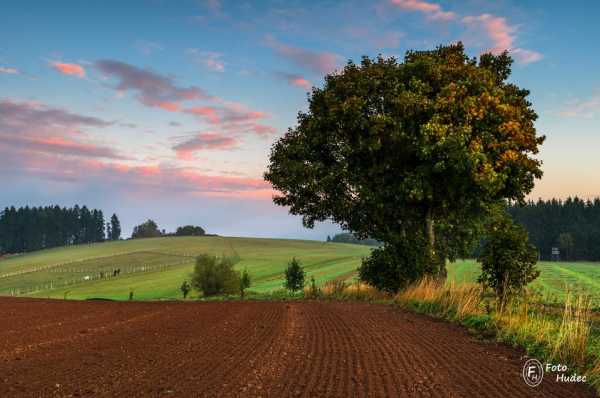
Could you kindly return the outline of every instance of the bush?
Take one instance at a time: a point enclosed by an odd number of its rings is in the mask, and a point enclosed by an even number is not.
[[[359,270],[359,278],[364,282],[377,289],[389,292],[398,292],[401,288],[417,281],[427,275],[437,275],[439,267],[435,262],[435,253],[426,254],[431,251],[428,242],[424,239],[414,237],[401,239],[395,243],[386,245],[381,248],[373,249],[370,256],[363,259]]]
[[[192,288],[203,293],[204,296],[214,296],[226,294],[234,294],[239,290],[241,280],[240,273],[234,269],[234,262],[228,258],[217,258],[211,255],[203,254],[197,258],[193,273],[190,275]]]
[[[251,286],[251,282],[252,276],[247,269],[245,267],[241,274],[240,283],[240,288],[241,298],[245,298],[245,291]]]
[[[483,247],[483,252],[477,261],[481,263],[482,273],[478,280],[483,286],[492,288],[498,297],[505,299],[514,293],[518,292],[540,275],[540,271],[536,268],[537,258],[537,251],[534,245],[530,244],[528,234],[523,225],[515,225],[513,219],[507,215],[499,215],[486,225],[488,232],[488,238]]]
[[[191,290],[191,288],[187,280],[184,280],[184,281],[180,288],[183,294],[183,298],[186,299],[187,297],[187,296]]]
[[[305,283],[306,274],[304,270],[301,266],[301,262],[294,257],[288,264],[285,269],[285,276],[286,280],[284,284],[284,287],[292,292],[292,294],[297,291],[302,290]]]

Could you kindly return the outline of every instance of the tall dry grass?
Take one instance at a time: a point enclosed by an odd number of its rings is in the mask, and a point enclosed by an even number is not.
[[[393,302],[402,306],[412,306],[415,304],[423,304],[427,307],[427,311],[433,315],[446,317],[450,316],[455,319],[459,320],[465,318],[479,315],[479,313],[482,302],[481,288],[474,284],[457,284],[453,282],[447,284],[435,278],[424,278],[419,282],[412,285],[403,290],[394,297]]]
[[[475,284],[444,283],[432,278],[425,278],[398,293],[393,300],[398,305],[410,307],[419,311],[461,323],[487,329],[502,339],[508,339],[528,347],[548,362],[566,364],[570,370],[585,374],[600,387],[600,353],[593,349],[591,336],[594,318],[593,303],[592,299],[581,292],[575,293],[567,288],[566,301],[561,307],[550,301],[551,297],[546,300],[535,300],[531,294],[526,292],[509,300],[500,300],[495,298],[492,293]]]
[[[304,286],[302,298],[309,299],[344,299],[367,300],[374,300],[383,301],[392,299],[392,294],[381,291],[363,282],[348,283],[335,281],[327,282],[322,286],[315,283],[312,279],[311,283]]]

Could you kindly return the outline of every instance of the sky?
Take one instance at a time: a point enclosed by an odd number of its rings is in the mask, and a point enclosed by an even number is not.
[[[535,128],[547,138],[538,156],[543,162],[544,176],[530,195],[530,199],[576,196],[586,199],[600,196],[600,85],[597,17],[600,13],[600,1],[452,1],[386,0],[364,1],[243,1],[209,0],[49,1],[5,0],[0,13],[0,206],[72,205],[77,204],[104,210],[105,217],[117,212],[126,238],[135,226],[150,218],[168,232],[187,224],[201,225],[209,234],[322,240],[340,229],[331,223],[321,223],[312,230],[302,228],[301,220],[271,202],[273,191],[262,178],[272,144],[290,127],[295,127],[297,112],[307,110],[307,94],[312,86],[322,86],[324,76],[365,55],[403,58],[407,50],[424,50],[462,41],[471,56],[508,50],[515,61],[510,81],[531,91],[530,100],[539,117]]]

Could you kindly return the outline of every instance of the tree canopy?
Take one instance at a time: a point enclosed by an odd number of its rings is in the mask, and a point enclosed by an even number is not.
[[[113,214],[111,218],[110,224],[111,228],[110,229],[110,233],[108,239],[115,240],[121,239],[121,229],[120,222],[116,214]]]
[[[284,272],[285,276],[284,288],[290,290],[292,294],[304,287],[305,281],[306,273],[303,267],[301,266],[301,262],[294,257],[287,265]]]
[[[158,237],[162,235],[161,231],[159,230],[157,225],[154,221],[149,219],[148,221],[140,225],[135,226],[132,234],[132,238],[141,238]]]
[[[530,243],[526,228],[522,225],[515,225],[513,219],[508,215],[496,215],[486,226],[488,238],[483,246],[483,254],[477,259],[481,264],[482,272],[477,281],[493,289],[499,297],[506,299],[511,295],[519,291],[539,276],[541,272],[536,268],[537,258],[537,249]]]
[[[201,236],[205,235],[205,230],[199,226],[187,225],[186,226],[178,227],[175,234],[181,236]]]
[[[232,294],[238,292],[241,285],[241,276],[239,272],[235,270],[233,260],[229,258],[220,258],[207,254],[203,254],[197,257],[193,273],[191,275],[191,287],[207,296],[214,296],[226,294]]]
[[[527,98],[530,92],[509,82],[512,60],[506,52],[499,55],[483,54],[477,59],[466,56],[462,43],[427,51],[408,51],[404,60],[364,57],[359,65],[350,61],[342,72],[326,75],[323,88],[314,87],[308,99],[308,112],[299,112],[297,127],[291,129],[273,145],[265,178],[280,193],[273,198],[276,205],[289,206],[291,214],[302,216],[304,226],[312,228],[317,221],[332,220],[361,239],[370,238],[392,245],[407,237],[424,239],[429,244],[425,254],[439,265],[441,274],[445,271],[445,259],[469,254],[479,236],[469,225],[481,225],[490,208],[504,199],[522,202],[534,185],[534,179],[542,177],[541,162],[533,157],[546,137],[537,135],[533,123],[538,118]],[[436,241],[436,233],[444,234]]]

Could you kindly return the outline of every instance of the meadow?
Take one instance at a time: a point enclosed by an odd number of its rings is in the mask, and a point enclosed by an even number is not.
[[[312,241],[205,236],[201,237],[173,237],[130,240],[64,247],[0,259],[0,294],[30,289],[26,296],[64,298],[81,299],[101,297],[126,301],[132,288],[135,300],[162,300],[179,299],[181,295],[180,285],[193,269],[193,258],[202,253],[231,257],[237,261],[236,268],[240,270],[246,267],[253,275],[251,292],[261,294],[281,291],[283,284],[283,273],[285,265],[295,256],[300,259],[307,272],[307,279],[314,277],[317,283],[323,284],[328,281],[354,281],[361,258],[369,254],[371,248],[366,246]],[[594,296],[596,302],[600,302],[600,265],[595,263],[575,262],[562,262],[558,263],[540,262],[538,266],[542,272],[540,278],[533,283],[534,290],[563,302],[567,288]],[[479,264],[473,259],[449,263],[449,283],[475,282],[479,274]],[[115,269],[121,269],[121,275],[112,278]],[[81,282],[87,276],[93,280]],[[99,279],[100,273],[104,273],[105,278]],[[192,299],[198,295],[192,292]]]
[[[180,285],[193,269],[193,256],[203,253],[232,257],[237,261],[236,268],[240,270],[247,268],[253,276],[251,291],[257,293],[275,292],[282,289],[285,265],[295,256],[301,261],[307,272],[307,278],[314,277],[317,282],[354,279],[362,257],[369,254],[370,248],[365,246],[323,242],[276,239],[236,238],[208,236],[204,237],[174,237],[131,240],[65,247],[23,255],[6,257],[0,260],[0,293],[29,289],[25,296],[59,298],[67,297],[71,299],[102,298],[127,300],[132,288],[135,300],[165,300],[181,298]],[[112,278],[113,269],[121,269],[121,275]],[[85,276],[92,277],[90,281],[80,282]],[[99,279],[101,271],[110,277]],[[5,277],[14,272],[22,274]],[[53,289],[45,289],[51,282]]]
[[[541,272],[540,277],[532,283],[531,287],[538,292],[546,296],[550,295],[552,301],[555,297],[560,303],[564,301],[567,290],[577,292],[581,291],[585,295],[591,296],[596,304],[600,304],[600,263],[586,262],[539,262],[538,267]],[[475,260],[467,259],[448,264],[449,277],[447,281],[459,284],[467,282],[475,282],[480,274],[480,266]]]

